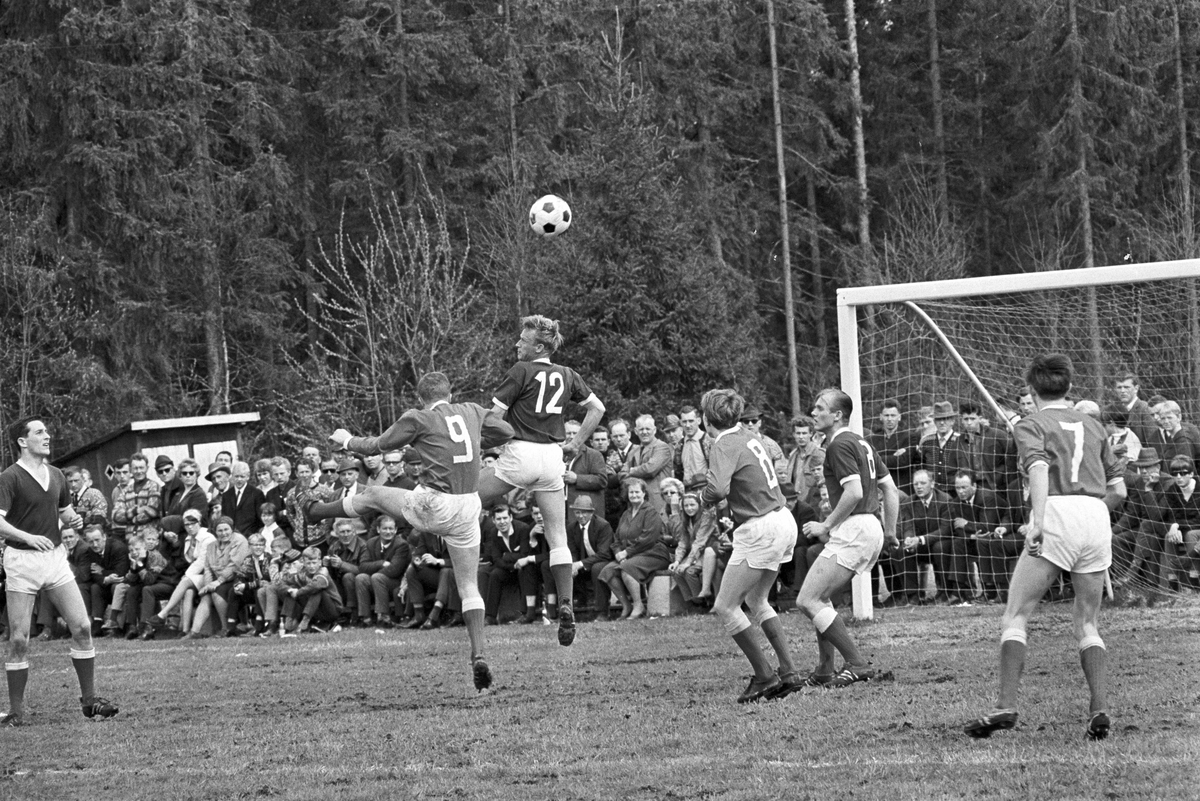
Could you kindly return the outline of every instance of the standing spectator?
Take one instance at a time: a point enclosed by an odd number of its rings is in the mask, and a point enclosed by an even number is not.
[[[230,467],[219,462],[214,462],[209,464],[209,469],[205,477],[210,484],[208,499],[209,508],[205,520],[212,520],[221,515],[222,496],[231,486],[230,480],[231,472]]]
[[[925,438],[933,435],[937,433],[937,429],[934,416],[934,406],[923,406],[918,409],[917,417],[918,425],[916,432],[918,443]]]
[[[682,479],[682,455],[683,433],[678,416],[672,414],[668,414],[664,423],[663,434],[665,440],[672,451],[672,476],[677,479]]]
[[[301,458],[308,460],[314,465],[319,465],[321,461],[321,456],[320,449],[316,446],[310,445],[302,448],[301,454]]]
[[[824,449],[814,437],[815,428],[812,418],[801,415],[792,419],[792,431],[795,447],[787,462],[782,478],[791,483],[797,498],[814,507],[817,502],[817,488],[822,482],[822,476],[825,453]]]
[[[129,465],[131,477],[130,482],[121,495],[119,501],[115,501],[112,512],[114,523],[124,527],[124,537],[129,537],[150,529],[159,531],[160,508],[161,500],[159,486],[148,477],[148,461],[146,456],[139,452],[130,456]]]
[[[367,485],[362,481],[366,469],[358,458],[345,457],[338,464],[338,484],[334,489],[332,500],[343,501],[364,491]],[[372,515],[356,518],[348,518],[357,533],[362,533],[366,531],[368,526],[374,520]]]
[[[86,486],[83,472],[78,466],[68,466],[63,472],[71,491],[72,505],[83,520],[85,525],[92,523],[104,523],[108,518],[108,502],[100,491],[94,487]]]
[[[1142,444],[1151,444],[1151,438],[1158,428],[1158,424],[1148,404],[1139,398],[1140,387],[1137,376],[1132,373],[1125,373],[1118,378],[1114,385],[1114,390],[1120,404],[1128,414],[1127,425]]]
[[[956,498],[951,505],[952,524],[955,532],[956,546],[962,546],[963,560],[960,566],[966,568],[966,574],[959,577],[960,595],[964,600],[971,597],[970,562],[977,558],[985,598],[1000,601],[1000,594],[1007,591],[1010,560],[1019,556],[1021,543],[1012,526],[1006,509],[1002,509],[996,493],[977,485],[975,475],[969,470],[960,470],[955,477]]]
[[[880,430],[869,435],[868,440],[872,446],[880,455],[901,492],[910,494],[912,490],[912,478],[913,462],[920,459],[919,439],[916,432],[903,428],[901,411],[898,400],[889,398],[883,402],[879,417]]]
[[[566,486],[568,509],[568,524],[573,518],[573,505],[576,498],[582,496],[591,498],[596,509],[603,515],[605,494],[609,478],[608,468],[602,454],[585,444],[573,455],[569,456],[564,453],[565,470],[564,479]],[[568,420],[563,424],[568,441],[572,441],[580,429],[580,422]]]
[[[1169,471],[1172,460],[1177,456],[1185,456],[1194,462],[1200,455],[1200,438],[1195,437],[1183,423],[1180,406],[1175,401],[1165,400],[1152,408],[1162,427],[1154,429],[1150,436],[1149,445],[1155,447],[1160,456],[1164,471]]]
[[[921,465],[930,471],[937,487],[949,489],[953,487],[954,476],[958,470],[969,467],[969,460],[962,446],[960,436],[954,429],[956,414],[952,405],[946,401],[938,401],[933,408],[933,416],[936,432],[932,435],[926,436],[920,441]]]
[[[648,502],[646,481],[636,476],[622,480],[627,505],[613,539],[614,560],[601,571],[600,578],[612,589],[622,606],[621,619],[643,617],[645,613],[641,591],[641,583],[670,564],[670,552],[662,541],[664,530],[661,514]]]
[[[382,514],[375,520],[376,535],[367,541],[364,555],[355,579],[356,604],[359,615],[359,625],[368,626],[372,624],[387,628],[393,627],[403,613],[402,604],[393,615],[391,602],[411,561],[411,548],[406,538],[398,535],[398,525],[396,519],[390,515]],[[372,608],[374,612],[373,622],[371,616]]]
[[[1004,490],[1005,456],[1007,449],[1007,435],[1000,435],[990,429],[979,405],[973,401],[959,405],[963,431],[959,438],[968,463],[964,467],[973,473],[979,486],[990,491],[1000,491]]]
[[[385,484],[388,477],[383,464],[383,458],[382,454],[368,454],[363,456],[363,465],[362,482],[368,486],[377,486]]]
[[[183,513],[189,509],[195,509],[201,516],[202,525],[207,522],[209,510],[208,498],[198,484],[199,474],[199,465],[195,460],[188,458],[180,461],[176,478],[179,482],[182,491],[169,493],[169,499],[162,507],[163,516],[161,522],[163,529],[177,533],[181,530]]]
[[[609,483],[605,499],[605,518],[614,530],[624,509],[622,497],[620,474],[624,471],[625,462],[631,455],[633,448],[630,436],[630,427],[628,422],[621,418],[617,418],[610,423],[607,432],[598,426],[593,436],[593,447],[605,455],[606,463],[609,468]],[[606,440],[611,444],[605,445]]]
[[[293,525],[286,509],[286,498],[292,487],[291,479],[292,473],[292,467],[289,460],[280,456],[275,456],[270,459],[270,467],[274,486],[265,495],[266,501],[274,506],[275,512],[275,523],[284,534],[291,538],[293,531]],[[268,537],[267,543],[268,547],[270,541]]]
[[[628,478],[640,478],[645,484],[646,501],[656,510],[662,512],[664,505],[660,490],[661,480],[672,476],[672,452],[670,446],[656,438],[656,426],[653,416],[644,413],[635,420],[635,429],[639,440],[638,445],[630,449],[622,471],[618,474],[622,481]]]
[[[397,449],[383,454],[383,463],[386,474],[386,479],[383,486],[411,490],[416,488],[416,482],[407,476],[405,471],[404,454]],[[419,463],[420,456],[414,450],[410,451],[415,454]]]
[[[261,530],[261,507],[266,500],[265,495],[258,486],[250,486],[250,465],[243,461],[236,461],[231,469],[231,485],[221,497],[222,516],[227,517],[232,521],[233,530],[243,537]]]
[[[711,440],[701,427],[700,414],[695,407],[689,405],[683,407],[680,412],[680,424],[683,434],[683,440],[681,448],[682,478],[686,490],[700,490],[707,483],[708,455]]]
[[[271,474],[271,464],[269,458],[260,458],[254,463],[253,474],[255,478],[255,486],[260,489],[264,496],[276,485]]]
[[[114,511],[119,503],[124,507],[126,503],[125,498],[125,493],[131,479],[130,460],[126,458],[120,458],[113,463],[113,474],[112,479],[115,485],[110,497],[109,512],[109,525],[108,530],[109,536],[123,540],[126,532],[126,526],[124,522],[118,522],[114,516]]]
[[[295,475],[296,479],[285,500],[285,505],[289,518],[293,523],[292,541],[295,547],[302,550],[309,547],[317,547],[323,554],[329,549],[327,540],[330,524],[328,520],[309,522],[303,513],[304,508],[310,501],[325,502],[333,497],[333,489],[322,482],[314,483],[315,464],[306,460],[300,460],[295,467]]]
[[[761,412],[755,407],[749,406],[742,412],[739,421],[748,431],[762,442],[771,461],[778,477],[786,474],[788,462],[780,445],[773,439],[760,430],[762,425]]]

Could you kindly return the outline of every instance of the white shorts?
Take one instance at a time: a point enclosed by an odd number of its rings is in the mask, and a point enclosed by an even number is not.
[[[565,470],[562,447],[556,443],[536,443],[518,440],[508,442],[494,466],[495,476],[514,487],[534,491],[564,491],[563,475]]]
[[[819,556],[834,559],[837,564],[860,575],[867,571],[874,565],[882,551],[884,536],[881,522],[873,514],[856,514],[849,517],[829,532],[829,540]]]
[[[478,548],[481,541],[480,519],[481,511],[481,502],[477,493],[458,495],[448,494],[421,485],[411,491],[402,491],[403,500],[400,505],[404,517],[415,529],[432,533],[442,538],[448,545],[464,548]]]
[[[778,570],[780,565],[791,560],[798,534],[796,520],[785,507],[775,511],[747,521],[734,530],[733,547],[728,564],[744,563],[750,568],[764,570]]]
[[[1111,541],[1112,533],[1108,509],[1102,500],[1089,496],[1073,495],[1069,496],[1054,496],[1047,498],[1043,527],[1043,542],[1041,553],[1043,557],[1063,570],[1080,573],[1100,572],[1110,567],[1112,559]]]
[[[75,583],[75,576],[68,562],[65,546],[60,545],[49,551],[39,551],[22,549],[9,546],[4,550],[3,563],[6,575],[6,591],[32,595],[42,590],[48,590]]]

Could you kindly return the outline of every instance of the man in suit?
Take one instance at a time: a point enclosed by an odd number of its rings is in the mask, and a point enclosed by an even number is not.
[[[954,476],[959,469],[969,468],[969,461],[963,447],[960,435],[954,428],[957,414],[949,401],[939,401],[934,404],[933,411],[935,432],[924,437],[919,444],[921,466],[929,470],[936,486],[940,488],[949,488],[953,486]]]
[[[105,610],[112,601],[115,587],[122,582],[129,571],[128,548],[123,540],[105,536],[102,525],[92,524],[84,527],[84,537],[92,552],[90,571],[93,579],[89,586],[93,636],[100,633],[102,625],[114,632],[117,628],[114,611],[105,619]]]
[[[365,468],[362,462],[356,458],[343,458],[338,464],[338,482],[335,486],[332,500],[341,502],[348,497],[352,497],[364,491],[367,485],[362,480],[365,473]],[[361,535],[365,533],[373,522],[376,515],[372,513],[360,517],[351,519],[354,523],[355,533]]]
[[[977,558],[985,593],[991,600],[997,600],[1001,592],[1007,591],[1009,573],[1006,559],[1020,555],[1018,535],[1013,529],[1006,507],[1002,508],[996,493],[978,485],[975,474],[971,470],[961,469],[955,475],[955,498],[951,503],[952,524],[955,536],[956,552],[955,566],[958,573],[958,593],[964,601],[972,595],[970,579],[970,563]]]
[[[1138,438],[1143,445],[1151,444],[1150,439],[1159,427],[1154,415],[1146,401],[1140,399],[1139,394],[1140,388],[1137,376],[1131,373],[1125,373],[1118,378],[1114,386],[1114,390],[1120,403],[1126,410],[1128,414],[1128,427]]]
[[[931,471],[919,468],[912,474],[913,494],[901,506],[901,521],[903,553],[900,566],[893,565],[893,575],[901,575],[902,579],[898,588],[891,588],[894,594],[905,596],[909,603],[919,603],[923,600],[920,582],[920,566],[926,563],[933,564],[938,585],[945,587],[947,568],[952,566],[953,550],[952,521],[949,508],[950,498],[935,486]]]
[[[589,495],[580,495],[571,502],[572,520],[568,526],[568,543],[573,559],[572,569],[576,580],[576,592],[575,596],[580,606],[589,593],[592,597],[592,609],[599,618],[607,614],[610,594],[607,584],[599,579],[600,572],[608,562],[614,561],[612,546],[614,536],[612,528],[602,516],[596,515],[595,503]],[[586,589],[589,583],[592,588],[590,594]]]
[[[630,449],[618,477],[622,482],[625,478],[634,477],[643,479],[647,486],[647,500],[657,511],[662,512],[665,506],[660,489],[660,483],[663,478],[671,477],[673,469],[673,453],[671,447],[665,442],[656,438],[656,425],[653,417],[647,414],[639,416],[635,422],[635,429],[639,442]]]
[[[246,537],[261,530],[262,524],[260,513],[261,507],[266,501],[264,493],[256,486],[249,486],[251,469],[249,464],[243,461],[237,461],[232,465],[230,486],[221,497],[221,505],[222,515],[229,517],[233,522],[234,531]]]
[[[573,505],[577,497],[587,497],[592,500],[594,509],[603,517],[605,505],[605,490],[608,486],[609,472],[603,455],[585,444],[572,456],[564,455],[565,470],[564,477],[567,492],[568,514],[568,524],[574,519]],[[569,441],[576,436],[580,428],[580,423],[569,419],[563,426]]]
[[[530,527],[514,519],[508,504],[500,503],[492,507],[491,516],[495,531],[485,538],[481,548],[490,553],[490,565],[479,568],[481,575],[486,574],[486,581],[480,580],[484,588],[485,606],[485,619],[488,624],[495,624],[498,620],[499,607],[504,587],[516,583],[524,596],[526,607],[521,623],[532,623],[537,617],[537,554],[531,549],[529,537]]]

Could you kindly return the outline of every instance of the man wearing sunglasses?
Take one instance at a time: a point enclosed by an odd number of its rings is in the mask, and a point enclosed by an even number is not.
[[[1165,538],[1165,551],[1170,562],[1171,571],[1167,575],[1168,586],[1177,593],[1183,585],[1192,590],[1200,590],[1200,493],[1196,492],[1197,486],[1194,461],[1187,455],[1177,455],[1170,460],[1169,470],[1172,481],[1164,493],[1166,504],[1165,521],[1169,526]]]

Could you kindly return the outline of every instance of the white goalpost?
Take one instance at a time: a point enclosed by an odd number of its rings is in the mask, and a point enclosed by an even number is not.
[[[840,289],[837,296],[841,386],[856,402],[850,428],[865,435],[864,420],[873,420],[884,398],[899,399],[907,428],[917,424],[917,409],[942,401],[977,403],[999,431],[1016,411],[1016,397],[1025,367],[1036,354],[1054,351],[1069,354],[1077,371],[1071,400],[1093,400],[1102,410],[1116,402],[1112,387],[1123,374],[1137,375],[1143,401],[1158,394],[1180,405],[1184,423],[1200,422],[1200,258],[1176,261]],[[865,574],[854,581],[854,616],[868,619],[873,616],[870,575]],[[1176,582],[1189,569],[1185,556],[1159,554],[1155,575]]]

